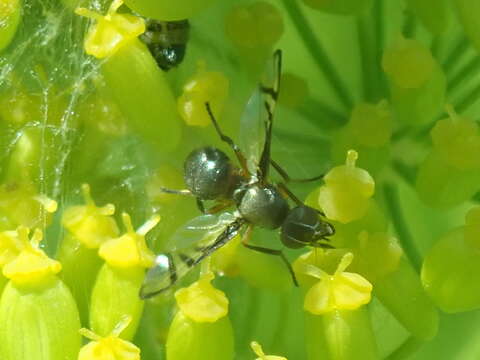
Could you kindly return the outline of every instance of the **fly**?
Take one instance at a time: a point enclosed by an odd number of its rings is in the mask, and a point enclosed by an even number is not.
[[[291,265],[282,250],[267,248],[249,244],[253,228],[257,226],[273,230],[280,229],[280,239],[287,248],[300,248],[306,246],[330,248],[329,239],[335,232],[334,227],[324,219],[324,214],[302,203],[287,187],[287,182],[303,182],[320,180],[323,176],[306,179],[292,179],[270,155],[274,110],[279,96],[282,55],[281,50],[276,50],[263,79],[249,100],[245,112],[241,120],[241,141],[244,146],[240,148],[231,138],[221,131],[208,102],[204,105],[220,138],[231,147],[238,161],[238,165],[234,164],[224,152],[214,147],[204,147],[193,151],[184,162],[184,178],[188,189],[182,190],[161,189],[165,192],[196,197],[198,205],[204,214],[189,221],[175,232],[166,247],[168,251],[157,256],[155,266],[148,271],[139,296],[144,299],[157,295],[170,288],[194,267],[228,242],[245,228],[242,238],[242,245],[255,251],[280,257],[290,272],[294,284],[298,285]],[[269,173],[271,166],[282,178],[283,182],[273,183],[269,182]],[[216,202],[212,208],[205,210],[203,202],[211,199]],[[296,206],[291,209],[288,200],[289,198]],[[223,211],[229,208],[235,208],[233,212]]]
[[[170,21],[161,21],[153,19],[146,19],[146,31],[139,37],[146,45],[160,68],[166,71],[181,64],[185,56],[189,35],[190,25],[188,20]]]

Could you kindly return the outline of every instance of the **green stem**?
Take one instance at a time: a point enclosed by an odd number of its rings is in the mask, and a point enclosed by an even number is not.
[[[277,317],[277,325],[274,331],[274,338],[272,346],[273,349],[278,349],[282,348],[285,343],[285,337],[287,336],[287,332],[285,326],[287,322],[289,311],[291,308],[289,301],[289,298],[285,295],[280,296],[280,302],[279,313]]]
[[[392,160],[392,165],[394,169],[404,180],[407,183],[411,186],[414,186],[415,182],[416,170],[412,167],[407,165],[401,161],[399,160]]]
[[[376,0],[374,4],[373,12],[374,26],[374,31],[376,47],[376,55],[377,63],[379,67],[377,74],[378,79],[379,95],[388,94],[388,89],[387,84],[381,67],[381,63],[384,49],[385,37],[385,26],[383,10],[384,10],[384,4],[383,0]]]
[[[406,38],[413,38],[415,37],[416,27],[416,18],[412,12],[408,11],[405,12],[405,17],[403,29],[403,33]]]
[[[408,258],[416,270],[419,272],[422,264],[422,258],[418,250],[415,245],[413,238],[409,230],[400,205],[400,197],[396,186],[388,183],[384,184],[384,193],[387,207],[390,213],[390,218],[399,237],[400,242]]]
[[[430,47],[432,55],[438,62],[440,59],[440,53],[442,46],[443,42],[442,41],[442,37],[440,36],[435,36],[433,39]]]
[[[461,57],[466,51],[469,47],[470,43],[466,37],[462,35],[460,39],[458,39],[456,44],[452,49],[452,50],[448,55],[446,59],[443,63],[442,66],[444,70],[444,71],[447,75],[453,67],[458,63],[458,61]]]
[[[298,132],[293,132],[289,130],[280,129],[276,129],[274,132],[274,136],[277,137],[283,141],[286,141],[294,145],[315,144],[315,148],[330,148],[330,142],[327,137],[323,137],[314,135],[305,134]]]
[[[247,309],[245,313],[248,319],[244,324],[243,330],[239,340],[240,340],[239,344],[244,348],[248,348],[253,334],[254,330],[257,326],[259,318],[259,304],[260,298],[258,289],[252,289],[248,297],[247,304],[245,304],[246,308]]]
[[[455,104],[456,112],[460,113],[466,110],[478,100],[480,96],[480,85],[477,85],[471,92],[466,95],[459,101]]]
[[[329,82],[332,87],[337,94],[338,98],[346,109],[350,109],[353,105],[353,100],[344,82],[338,73],[332,62],[314,34],[314,32],[298,5],[297,1],[287,0],[282,0],[285,8],[292,20],[300,36],[303,40],[313,59],[317,64],[320,70],[322,70],[325,77]]]
[[[368,102],[373,102],[377,100],[376,96],[377,80],[377,73],[379,73],[379,69],[377,69],[377,62],[375,56],[375,47],[374,41],[370,35],[367,21],[372,19],[367,19],[363,17],[357,20],[357,31],[360,54],[361,70],[363,78],[364,100]]]
[[[411,355],[417,352],[422,346],[424,342],[412,336],[410,336],[403,344],[398,347],[395,351],[385,358],[385,360],[404,360],[409,359]]]
[[[448,83],[448,89],[449,93],[454,93],[457,88],[463,84],[467,80],[475,75],[479,72],[480,61],[480,57],[476,56],[462,67],[459,71]]]

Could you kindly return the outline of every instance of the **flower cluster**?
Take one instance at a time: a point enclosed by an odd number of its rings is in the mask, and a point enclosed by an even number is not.
[[[469,336],[467,329],[478,328],[474,311],[480,308],[480,286],[475,280],[480,271],[480,173],[480,133],[475,113],[480,103],[480,33],[478,0],[221,0],[4,0],[0,5],[0,321],[0,360],[101,360],[306,359],[310,360],[403,359],[416,353],[419,358],[474,359],[476,347],[459,349]],[[197,207],[219,214],[219,222],[232,223],[236,216],[223,211],[236,205],[224,199],[213,204],[193,201],[182,180],[182,163],[193,148],[206,145],[229,149],[218,135],[218,126],[248,154],[262,152],[264,124],[247,121],[273,109],[272,166],[289,170],[269,173],[268,181],[317,212],[319,219],[336,231],[319,242],[300,242],[297,250],[281,249],[278,231],[242,229],[222,247],[208,248],[222,231],[199,234],[200,230],[211,230],[208,215],[188,227],[198,215]],[[141,298],[146,271],[154,277],[168,267],[166,282],[177,283],[149,301]],[[284,51],[279,96],[267,86],[272,75],[266,68],[276,47]],[[287,182],[318,171],[325,174],[315,182]],[[269,101],[251,96],[261,83]],[[157,56],[168,58],[169,68],[159,68]],[[247,169],[256,165],[250,160],[237,157]],[[241,178],[246,170],[233,169],[232,178]],[[187,242],[193,253],[180,251]]]

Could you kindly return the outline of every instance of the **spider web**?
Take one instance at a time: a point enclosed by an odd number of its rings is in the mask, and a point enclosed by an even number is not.
[[[69,166],[75,146],[85,136],[82,122],[79,118],[80,109],[87,97],[91,97],[95,90],[94,82],[97,77],[99,64],[91,57],[85,54],[83,47],[83,39],[88,28],[89,21],[73,13],[75,6],[55,0],[26,0],[23,5],[21,20],[13,40],[0,54],[0,174],[3,183],[33,183],[37,192],[57,200],[61,208],[65,200],[66,188],[73,186],[66,181],[70,172]],[[87,4],[81,4],[101,12],[105,11],[105,6],[95,0]]]

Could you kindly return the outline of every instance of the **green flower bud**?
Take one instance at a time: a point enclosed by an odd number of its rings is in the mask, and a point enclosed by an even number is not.
[[[237,47],[250,50],[262,47],[266,47],[270,48],[273,44],[277,42],[283,33],[284,27],[282,16],[275,6],[263,1],[258,1],[245,5],[236,5],[227,15],[225,22],[226,29],[225,30],[228,37]]]
[[[376,105],[365,103],[357,104],[353,110],[348,124],[336,133],[332,141],[332,158],[335,163],[339,163],[343,161],[346,152],[351,149],[355,149],[359,153],[358,166],[367,170],[374,175],[378,173],[388,162],[390,158],[390,139],[392,132],[392,118],[386,101],[382,100]]]
[[[321,209],[324,211],[328,219],[346,223],[362,218],[367,212],[369,204],[369,199],[374,195],[375,182],[368,172],[355,166],[358,155],[357,151],[351,150],[347,154],[346,165],[338,166],[329,171],[324,178],[326,185],[320,188],[318,201]]]
[[[465,32],[472,42],[477,49],[477,51],[480,51],[480,24],[478,23],[478,19],[476,15],[480,10],[480,3],[475,0],[454,0],[454,3],[456,6],[460,21],[463,26]]]
[[[480,207],[474,207],[467,213],[465,226],[454,229],[441,237],[427,253],[422,268],[421,277],[424,288],[439,307],[446,312],[453,313],[472,310],[480,307],[480,287],[478,281],[472,281],[480,272],[479,250],[480,246],[480,223],[479,219]]]
[[[476,122],[469,118],[460,116],[456,113],[452,106],[448,105],[446,107],[450,117],[437,122],[431,132],[432,141],[435,149],[449,165],[461,170],[480,169],[480,159],[477,154],[480,152],[480,133],[479,128]]]
[[[432,33],[436,35],[442,34],[447,30],[450,20],[451,9],[448,0],[407,0],[408,7],[412,9],[414,13],[418,16],[427,29]]]
[[[234,353],[233,335],[232,326],[228,317],[228,300],[223,292],[216,289],[211,285],[214,275],[209,271],[197,281],[187,288],[180,289],[175,295],[179,309],[174,318],[169,331],[166,345],[167,359],[172,360],[188,360],[233,359]]]
[[[79,314],[74,300],[69,290],[56,275],[61,269],[60,263],[47,257],[43,251],[39,249],[39,243],[42,238],[42,232],[37,229],[30,242],[28,238],[28,229],[22,227],[17,230],[18,234],[18,243],[20,251],[17,256],[3,267],[3,274],[10,280],[3,292],[0,302],[0,320],[2,324],[0,328],[0,358],[7,360],[76,360],[80,345],[80,337],[78,333],[80,326]]]
[[[205,108],[205,103],[208,102],[214,115],[220,117],[228,95],[229,89],[229,81],[222,72],[207,71],[205,62],[199,62],[197,73],[184,84],[182,95],[177,99],[178,111],[186,123],[191,126],[199,126],[204,127],[211,124],[211,120]]]
[[[112,216],[115,209],[112,204],[108,204],[103,207],[97,207],[91,197],[89,185],[85,184],[81,187],[86,205],[73,206],[65,209],[62,219],[63,225],[68,231],[59,248],[58,257],[63,267],[61,278],[69,287],[77,303],[81,316],[82,324],[88,324],[89,305],[93,286],[102,262],[98,254],[98,249],[102,243],[119,235],[119,231],[115,221]]]
[[[395,116],[400,121],[406,124],[416,126],[424,123],[433,121],[435,117],[440,111],[444,103],[446,87],[446,81],[445,76],[439,65],[430,53],[429,49],[416,40],[406,39],[400,36],[398,40],[390,48],[385,51],[382,61],[383,68],[389,79],[391,94],[391,101]]]
[[[22,10],[22,0],[8,0],[0,2],[0,52],[9,45],[13,38],[16,32],[18,26],[20,22]]]
[[[417,175],[415,186],[417,192],[419,196],[427,205],[437,208],[446,209],[464,202],[471,198],[480,189],[480,169],[461,170],[445,161],[443,156],[434,148],[420,166]]]
[[[145,236],[160,220],[160,216],[154,216],[136,231],[133,227],[129,215],[125,213],[121,215],[127,232],[120,237],[108,240],[99,247],[99,254],[105,261],[98,274],[92,293],[90,311],[90,326],[94,331],[102,336],[109,334],[122,316],[127,315],[131,317],[131,322],[122,334],[122,338],[128,340],[133,338],[143,311],[144,303],[138,296],[145,274],[145,269],[154,265],[154,254],[146,247]]]

